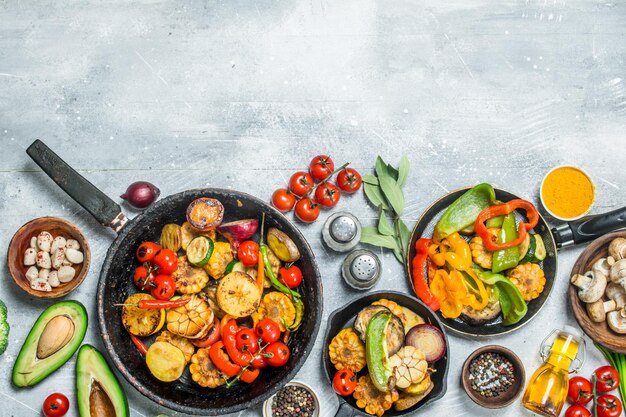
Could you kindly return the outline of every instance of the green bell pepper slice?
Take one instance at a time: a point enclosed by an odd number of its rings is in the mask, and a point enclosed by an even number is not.
[[[520,250],[519,246],[514,246],[509,248],[504,249],[493,252],[492,259],[492,272],[497,273],[514,267],[518,264],[520,256]],[[516,239],[518,236],[514,212],[505,215],[501,230],[496,243],[502,243],[509,242]]]
[[[389,392],[389,380],[392,376],[392,372],[388,364],[388,354],[386,334],[386,329],[393,317],[392,313],[383,311],[376,314],[371,318],[367,326],[366,333],[366,360],[370,377],[372,382],[379,391],[384,392]]]
[[[485,284],[492,285],[496,291],[497,296],[501,305],[504,325],[511,325],[516,323],[526,315],[527,311],[527,305],[522,296],[518,288],[512,282],[502,275],[489,271],[485,271],[475,266],[473,268],[477,275]]]

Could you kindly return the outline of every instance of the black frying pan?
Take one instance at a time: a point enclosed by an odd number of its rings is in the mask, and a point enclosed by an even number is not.
[[[411,415],[428,404],[437,401],[447,392],[447,376],[449,364],[449,345],[446,332],[437,316],[425,305],[419,300],[406,294],[392,291],[381,291],[368,294],[334,311],[329,317],[323,347],[323,366],[330,386],[336,370],[329,357],[328,347],[335,335],[344,328],[352,327],[357,314],[361,309],[382,298],[388,299],[397,303],[402,306],[410,309],[419,315],[427,322],[439,328],[444,335],[446,346],[446,354],[433,367],[437,370],[431,376],[434,386],[433,390],[421,401],[414,406],[401,412],[391,409],[383,414],[388,417]],[[356,400],[351,396],[339,397],[340,405],[335,415],[337,417],[371,416],[356,406]],[[360,371],[358,377],[366,372]]]
[[[541,214],[538,223],[533,232],[540,234],[545,244],[547,256],[540,265],[545,272],[546,280],[545,288],[538,298],[528,303],[528,311],[524,318],[515,324],[508,326],[503,326],[501,316],[486,324],[478,326],[469,324],[461,318],[453,319],[446,319],[442,317],[440,312],[436,312],[445,326],[456,333],[471,337],[492,336],[500,335],[514,331],[526,324],[538,313],[548,299],[557,275],[557,249],[571,245],[586,242],[612,230],[626,226],[626,207],[602,215],[590,216],[564,224],[556,228],[551,229]],[[437,200],[428,208],[415,225],[411,237],[409,248],[409,254],[406,266],[412,286],[413,280],[411,262],[415,255],[415,242],[421,237],[431,237],[435,226],[447,208],[471,187],[467,187],[449,193]],[[520,197],[504,190],[496,189],[496,198],[501,201],[506,202]],[[523,217],[516,212],[518,219]]]
[[[322,291],[321,278],[311,249],[298,229],[280,213],[261,200],[244,193],[213,188],[188,190],[161,199],[133,219],[128,220],[119,206],[64,162],[43,143],[37,139],[27,150],[28,155],[62,188],[101,223],[114,229],[118,234],[108,251],[100,275],[97,294],[97,310],[102,339],[111,361],[122,374],[140,393],[163,406],[188,414],[221,415],[249,408],[270,397],[294,377],[308,357],[317,335],[322,315]],[[300,290],[305,309],[301,328],[290,338],[291,357],[285,366],[276,368],[265,368],[253,384],[238,383],[230,388],[206,389],[193,382],[187,369],[179,381],[171,383],[160,382],[150,374],[143,357],[133,345],[121,323],[121,310],[113,305],[122,302],[131,294],[136,292],[131,277],[136,264],[134,259],[136,249],[140,243],[147,240],[158,241],[162,226],[168,223],[182,223],[185,219],[185,211],[190,202],[199,197],[211,197],[220,200],[225,208],[225,222],[247,218],[260,218],[263,211],[266,215],[267,227],[278,227],[293,239],[302,255],[297,264],[305,277]]]

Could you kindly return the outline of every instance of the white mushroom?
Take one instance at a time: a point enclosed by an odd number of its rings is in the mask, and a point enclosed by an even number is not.
[[[76,272],[73,267],[69,266],[62,266],[58,271],[57,275],[60,282],[62,283],[66,283],[71,281],[74,277]]]
[[[620,285],[626,289],[626,258],[623,258],[613,264],[610,270],[610,279],[611,281]]]
[[[32,236],[30,242],[30,247],[34,249],[37,249],[37,238],[36,236]]]
[[[52,288],[57,287],[60,285],[60,282],[58,278],[58,272],[53,270],[53,271],[50,272],[48,276],[48,282]]]
[[[610,260],[607,258],[601,258],[592,265],[592,271],[596,272],[597,273],[602,273],[608,279],[610,272],[611,267],[613,264],[612,260]]]
[[[51,260],[50,255],[49,253],[42,250],[41,250],[37,253],[36,258],[36,262],[37,266],[41,268],[50,269],[52,265],[51,264]]]
[[[607,283],[607,277],[603,273],[596,269],[597,270],[587,271],[584,275],[576,274],[572,276],[570,282],[574,285],[579,288],[578,293],[580,300],[586,303],[592,303],[601,299],[604,293]]]
[[[47,281],[37,279],[31,282],[31,288],[34,290],[48,292],[52,291],[52,289],[50,285]]]
[[[43,268],[39,270],[38,275],[38,279],[48,281],[48,279],[50,271],[49,269],[43,269]]]
[[[33,248],[28,247],[24,253],[24,265],[26,266],[30,266],[35,264],[37,251]]]
[[[58,248],[57,250],[53,252],[52,259],[52,267],[58,270],[63,264],[64,259],[65,261],[65,249],[63,248]]]
[[[610,328],[615,332],[621,334],[626,334],[626,306],[618,310],[608,313],[607,318],[607,322]]]
[[[32,282],[38,278],[38,271],[37,267],[33,266],[32,266],[26,271],[25,276],[29,281],[30,282]]]
[[[55,237],[52,243],[50,252],[53,253],[58,249],[61,248],[65,248],[66,244],[66,240],[65,238],[61,236],[56,236],[58,237]]]
[[[616,261],[626,258],[626,239],[619,237],[612,240],[609,246],[608,251],[610,256]]]
[[[69,262],[70,261],[73,264],[79,264],[83,262],[84,258],[83,253],[80,251],[75,249],[69,248],[68,247],[65,251],[65,256]]]
[[[67,239],[66,244],[66,248],[71,249],[80,250],[80,245],[78,241],[74,239]]]
[[[40,251],[48,252],[49,254],[53,240],[53,239],[52,235],[48,232],[46,231],[42,231],[37,237],[37,246]]]
[[[609,301],[604,301],[601,299],[593,303],[587,304],[586,309],[591,320],[595,322],[603,322],[606,318],[606,314],[616,310],[620,309],[626,305],[626,290],[618,284],[612,283],[608,283],[605,294],[609,299]]]

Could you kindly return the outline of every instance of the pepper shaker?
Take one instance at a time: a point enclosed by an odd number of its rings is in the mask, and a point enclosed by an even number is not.
[[[354,248],[358,243],[361,237],[361,232],[362,228],[358,219],[350,213],[344,212],[339,212],[330,216],[326,221],[322,230],[322,237],[327,246],[338,252],[346,252]]]
[[[345,259],[342,266],[342,276],[348,285],[359,290],[366,290],[372,288],[378,281],[381,275],[381,265],[378,257],[372,252],[368,250],[357,250],[350,253]]]

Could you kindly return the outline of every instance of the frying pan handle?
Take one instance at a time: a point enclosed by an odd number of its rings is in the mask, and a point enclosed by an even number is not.
[[[124,226],[128,219],[121,210],[121,207],[77,172],[41,141],[37,139],[30,145],[26,151],[29,156],[40,166],[45,173],[73,199],[77,202],[102,224],[111,228],[117,232]]]
[[[352,406],[343,400],[340,400],[340,404],[338,409],[335,415],[335,417],[352,417],[356,415],[355,411]]]
[[[581,219],[566,223],[552,229],[553,234],[558,248],[560,248],[592,240],[614,230],[626,227],[626,206],[607,213],[591,216],[587,216]]]

